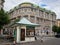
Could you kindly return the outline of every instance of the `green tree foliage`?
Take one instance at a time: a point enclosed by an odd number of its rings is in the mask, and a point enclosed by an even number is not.
[[[9,20],[9,16],[7,12],[5,12],[2,8],[0,11],[0,29],[4,27],[3,26],[9,23],[10,21]]]
[[[58,27],[57,33],[60,33],[60,27]]]
[[[59,27],[55,25],[52,27],[52,31],[58,33],[60,33],[60,27]]]
[[[57,32],[57,28],[58,28],[55,24],[52,28],[53,33],[54,32]]]

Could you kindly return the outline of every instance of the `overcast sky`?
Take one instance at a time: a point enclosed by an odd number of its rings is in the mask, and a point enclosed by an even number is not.
[[[5,10],[8,11],[13,8],[19,4],[21,4],[23,2],[30,2],[38,5],[44,8],[46,8],[55,12],[57,16],[57,18],[60,18],[60,0],[5,0],[4,7]]]

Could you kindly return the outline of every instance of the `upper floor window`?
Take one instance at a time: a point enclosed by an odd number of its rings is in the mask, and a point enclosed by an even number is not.
[[[31,11],[33,11],[33,8],[31,8]]]
[[[27,19],[28,19],[28,15],[23,16]]]
[[[28,11],[31,11],[31,8],[28,8]]]
[[[31,15],[31,19],[34,19],[33,15],[32,17]]]
[[[25,8],[24,10],[26,13],[27,9],[27,8]]]
[[[16,17],[19,18],[21,18],[21,16]]]
[[[60,27],[60,22],[59,25]]]
[[[34,16],[30,16],[30,20],[33,24],[35,21],[35,20]]]
[[[40,10],[39,13],[39,14],[42,18],[43,15],[43,11]]]
[[[41,23],[40,18],[37,17],[36,19],[36,23],[40,24]]]
[[[19,9],[19,13],[21,10],[22,9]]]

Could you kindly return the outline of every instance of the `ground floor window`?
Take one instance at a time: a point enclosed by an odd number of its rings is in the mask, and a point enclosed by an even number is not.
[[[9,33],[8,29],[3,29],[3,34],[8,35]]]
[[[35,34],[35,27],[29,26],[27,26],[26,31],[26,36],[34,36]]]

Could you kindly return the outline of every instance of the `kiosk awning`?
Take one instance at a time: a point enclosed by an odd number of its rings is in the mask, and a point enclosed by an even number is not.
[[[20,19],[18,22],[15,23],[19,24],[28,25],[39,26],[39,24],[32,23],[28,20],[25,18]]]

